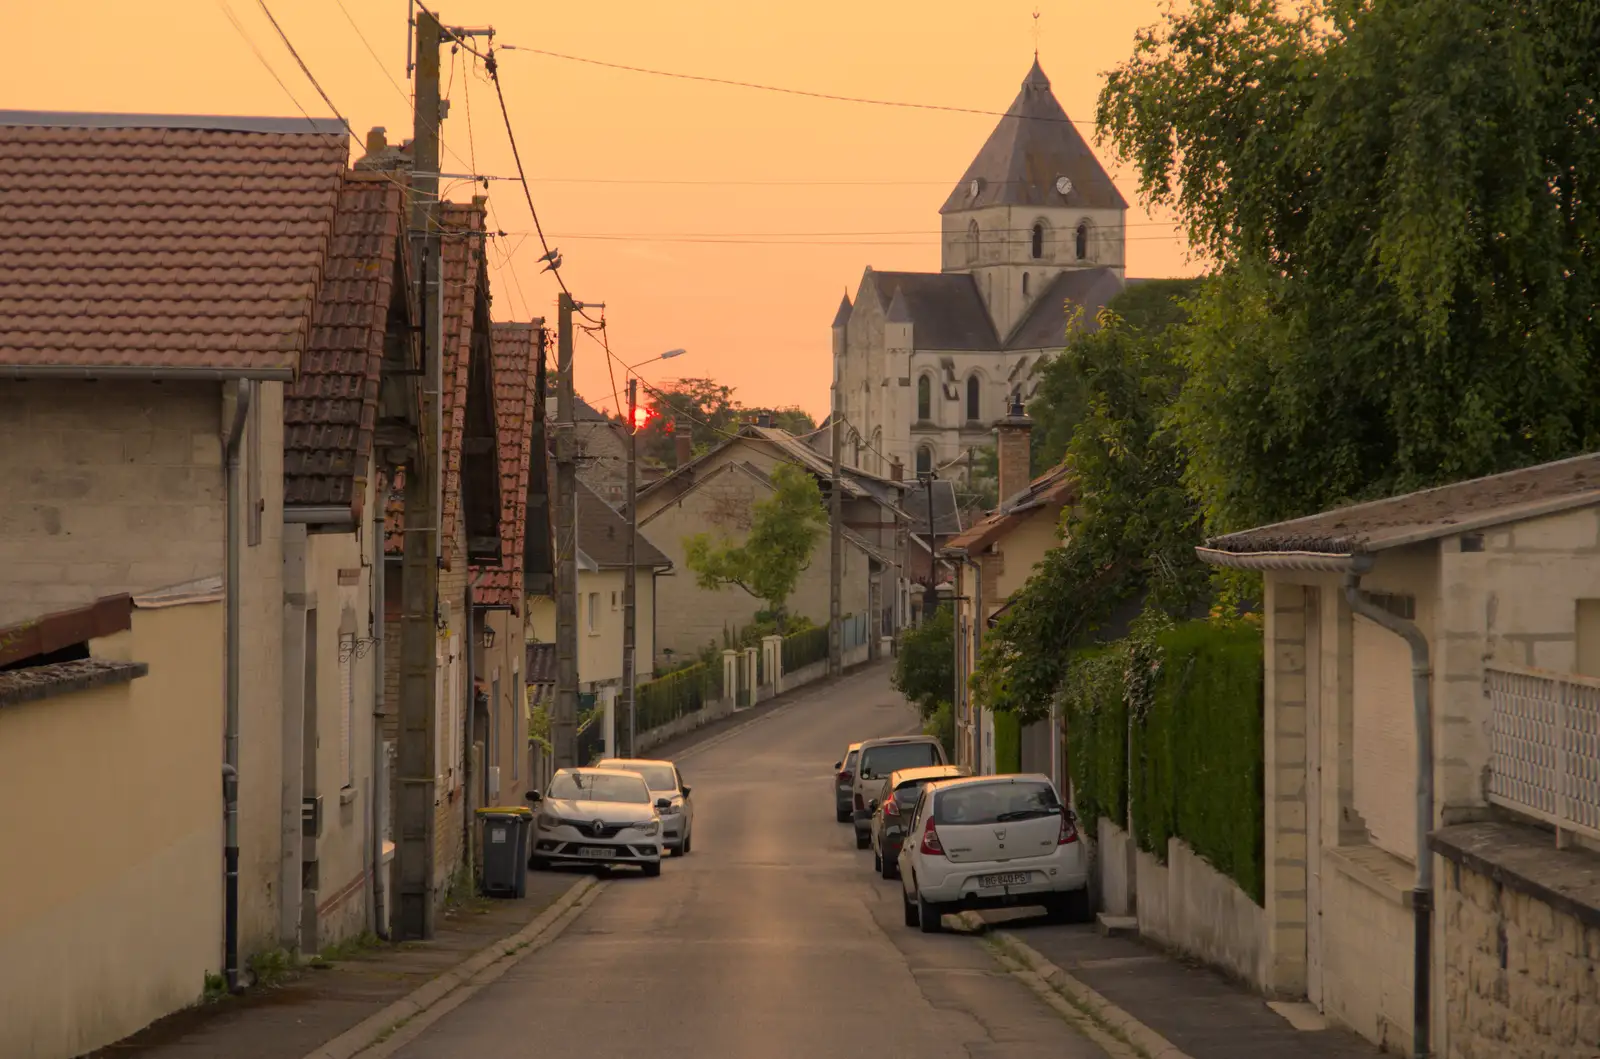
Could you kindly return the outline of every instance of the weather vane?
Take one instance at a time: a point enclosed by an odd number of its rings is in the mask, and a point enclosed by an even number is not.
[[[1039,21],[1041,14],[1039,9],[1035,8],[1032,14],[1033,24],[1033,34],[1035,46],[1035,57],[1037,61],[1039,55],[1040,25]]]

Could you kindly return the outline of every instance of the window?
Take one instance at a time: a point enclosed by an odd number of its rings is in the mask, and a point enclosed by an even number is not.
[[[611,610],[615,611],[619,609],[619,594],[615,591],[610,592],[610,602]]]
[[[1040,222],[1034,225],[1032,229],[1031,255],[1033,259],[1041,259],[1044,255],[1044,224]]]
[[[965,785],[938,792],[934,807],[934,821],[939,824],[962,825],[979,825],[1003,823],[1025,819],[1059,815],[1062,807],[1053,789],[1045,784],[1013,782]]]
[[[526,703],[513,704],[511,711],[513,719],[511,764],[512,768],[511,777],[514,782],[519,778],[521,758],[525,750],[526,738]],[[513,676],[511,685],[512,689],[521,689],[520,659],[513,655]]]
[[[907,742],[882,745],[868,748],[864,751],[860,772],[861,778],[866,779],[889,776],[893,772],[901,769],[932,766],[944,764],[941,753],[935,744],[926,742]]]
[[[448,668],[446,654],[446,641],[440,637],[436,642],[435,725],[434,740],[435,748],[436,798],[438,790],[442,789],[446,779],[446,765],[445,742],[448,735],[447,708]]]
[[[918,447],[916,455],[916,471],[918,475],[925,475],[931,473],[933,462],[932,450],[926,446]]]
[[[981,386],[979,378],[975,375],[970,375],[966,384],[966,418],[970,421],[976,421],[980,419],[981,407]]]
[[[977,262],[980,256],[981,238],[980,228],[977,222],[974,220],[968,223],[967,241],[968,259],[972,262]]]
[[[460,637],[454,634],[449,638],[448,651],[448,697],[449,701],[448,732],[450,789],[454,790],[460,786],[462,757],[463,715],[462,692],[460,676]]]
[[[1024,300],[1029,296],[1030,290],[1030,275],[1025,272],[1022,277],[1021,287]]]
[[[1085,260],[1088,256],[1089,225],[1087,220],[1078,223],[1075,235],[1075,252],[1077,260]]]
[[[931,420],[931,378],[925,374],[918,378],[917,387],[917,418],[921,421]]]
[[[587,623],[589,634],[594,635],[598,633],[599,615],[599,593],[592,592],[588,594],[588,619]]]
[[[339,638],[339,666],[341,693],[341,724],[339,750],[340,756],[340,772],[343,777],[342,784],[348,788],[354,786],[354,756],[352,752],[352,737],[356,726],[355,715],[356,704],[353,683],[356,638],[353,633],[344,633]]]

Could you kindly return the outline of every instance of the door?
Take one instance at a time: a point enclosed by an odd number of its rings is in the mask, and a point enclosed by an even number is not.
[[[1322,970],[1321,832],[1322,790],[1322,735],[1321,712],[1322,686],[1320,676],[1321,649],[1320,592],[1314,588],[1307,588],[1305,594],[1305,683],[1307,754],[1305,795],[1307,898],[1306,955],[1308,1000],[1320,1011],[1323,1007]]]

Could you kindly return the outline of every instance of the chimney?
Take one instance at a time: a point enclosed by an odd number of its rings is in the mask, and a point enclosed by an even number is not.
[[[768,411],[762,411],[757,414],[757,420],[756,425],[763,428],[769,428],[772,426],[771,415]]]
[[[686,433],[674,435],[675,466],[682,467],[692,460],[692,437]]]
[[[1020,395],[1012,393],[1007,415],[996,423],[998,475],[998,500],[1001,505],[1024,489],[1030,481],[1030,435],[1033,423],[1025,412]]]
[[[904,470],[902,462],[897,457],[891,460],[890,471],[890,477],[892,481],[898,482],[903,480],[903,472]]]
[[[372,127],[367,135],[365,143],[365,151],[368,156],[379,154],[388,148],[385,127]]]

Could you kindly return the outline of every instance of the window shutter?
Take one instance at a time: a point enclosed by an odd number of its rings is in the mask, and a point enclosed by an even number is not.
[[[445,741],[449,735],[445,720],[447,676],[447,669],[444,653],[444,641],[439,638],[436,642],[436,679],[434,709],[435,730],[434,734],[436,786],[442,786],[445,779]]]
[[[458,787],[462,770],[462,693],[459,670],[459,636],[451,635],[449,643],[450,664],[449,682],[450,714],[449,718],[451,757],[449,765],[452,791]]]
[[[340,771],[345,786],[354,786],[353,769],[352,739],[354,724],[354,700],[353,677],[355,638],[353,634],[342,634],[339,640],[341,707],[340,739],[339,743]]]

